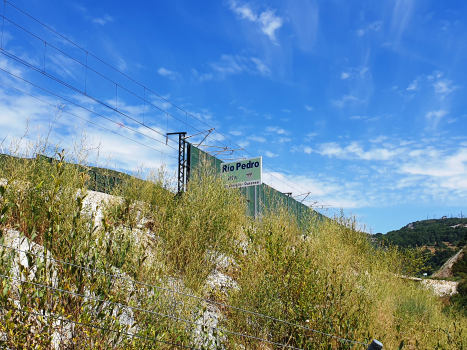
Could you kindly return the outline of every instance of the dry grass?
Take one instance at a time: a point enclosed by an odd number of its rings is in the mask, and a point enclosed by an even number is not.
[[[342,217],[318,222],[311,216],[306,226],[299,228],[296,221],[285,209],[278,206],[255,221],[247,217],[245,202],[237,190],[227,190],[221,180],[207,166],[194,173],[187,192],[180,196],[174,196],[171,180],[163,169],[146,172],[135,172],[135,177],[113,190],[117,200],[104,205],[102,223],[95,227],[93,214],[83,208],[87,178],[77,168],[66,163],[66,152],[55,153],[56,162],[13,160],[2,169],[1,178],[7,179],[7,185],[2,185],[0,204],[2,210],[1,229],[14,228],[30,240],[40,244],[54,257],[110,273],[118,273],[146,283],[173,288],[218,300],[336,336],[366,343],[378,338],[389,349],[407,348],[412,349],[454,349],[463,347],[466,340],[467,319],[458,315],[443,313],[444,304],[428,291],[396,276],[415,272],[420,262],[417,252],[402,252],[394,247],[376,248],[370,244],[365,233],[359,231],[354,219]],[[123,311],[98,302],[72,297],[65,293],[45,293],[29,283],[20,287],[2,278],[0,344],[12,348],[51,348],[51,339],[57,325],[46,318],[26,317],[19,311],[10,312],[4,307],[39,310],[80,321],[187,345],[193,344],[193,327],[158,316],[134,311],[132,326],[122,321]],[[191,299],[160,294],[157,290],[142,290],[57,263],[53,265],[34,259],[21,268],[21,276],[31,282],[56,285],[65,290],[148,309],[196,321],[204,305]],[[224,308],[223,328],[307,349],[341,349],[361,347],[296,327]],[[74,344],[66,339],[67,348],[120,349],[171,347],[75,327]],[[217,266],[210,257],[213,253],[228,256],[237,263],[222,271],[236,280],[239,288],[230,290],[227,295],[211,295],[205,285],[207,277]],[[237,348],[241,343],[248,349],[262,348],[265,344],[227,335],[225,342],[227,348]],[[1,274],[12,276],[15,255],[3,249],[0,264]],[[85,165],[85,160],[75,156],[71,160]]]

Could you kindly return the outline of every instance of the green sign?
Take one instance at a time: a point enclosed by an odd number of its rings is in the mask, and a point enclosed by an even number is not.
[[[220,165],[221,169],[221,174],[226,177],[228,183],[228,187],[244,187],[262,184],[262,157],[257,157],[259,158],[254,158],[238,161],[223,163]]]

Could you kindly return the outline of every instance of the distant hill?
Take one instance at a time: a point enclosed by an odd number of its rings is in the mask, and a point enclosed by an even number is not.
[[[464,245],[464,241],[467,234],[467,218],[449,218],[445,217],[441,219],[434,219],[418,221],[409,224],[398,230],[390,231],[386,235],[378,234],[375,236],[379,239],[383,239],[396,245],[403,247],[414,247],[435,246],[444,247],[443,242],[448,243],[453,246]]]
[[[428,273],[429,275],[435,272],[463,246],[467,244],[466,240],[467,236],[467,218],[452,218],[442,217],[444,218],[418,221],[410,223],[398,230],[391,231],[384,235],[379,233],[373,236],[373,240],[382,241],[405,248],[424,248],[424,252],[427,256],[426,265],[422,272]]]

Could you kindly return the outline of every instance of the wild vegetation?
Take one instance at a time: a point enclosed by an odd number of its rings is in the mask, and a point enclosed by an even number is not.
[[[392,243],[402,247],[413,247],[432,246],[446,242],[456,245],[463,240],[467,233],[467,227],[463,226],[467,224],[467,218],[445,218],[443,219],[434,219],[417,221],[407,225],[398,230],[394,230],[389,232],[383,236],[381,235],[377,237],[383,238]]]
[[[0,202],[0,260],[0,346],[12,349],[170,349],[182,345],[199,347],[237,349],[282,348],[272,342],[305,349],[358,349],[367,347],[343,339],[365,343],[377,338],[389,349],[452,349],[465,347],[467,339],[467,319],[456,311],[442,312],[443,306],[431,292],[399,276],[416,274],[424,262],[416,250],[402,251],[396,247],[374,247],[352,218],[337,217],[332,220],[317,220],[312,216],[301,228],[285,208],[278,207],[254,221],[246,215],[245,201],[238,191],[226,189],[221,179],[206,165],[193,174],[186,193],[175,195],[171,179],[162,169],[137,171],[134,176],[115,188],[112,196],[96,210],[89,205],[88,176],[72,163],[86,165],[85,151],[49,151],[55,161],[49,162],[39,158],[24,162],[20,148],[16,148],[17,158],[11,158],[1,169]],[[197,326],[211,305],[219,315],[216,330]],[[208,287],[214,270],[232,280],[231,287],[218,290]],[[36,147],[30,155],[46,152],[48,148]],[[186,294],[224,304],[211,304]],[[7,248],[12,245],[28,252],[24,253]],[[239,309],[249,310],[258,314],[247,313]]]
[[[399,246],[403,248],[421,248],[426,257],[426,262],[425,267],[422,272],[428,273],[429,275],[435,272],[450,258],[461,248],[466,244],[465,239],[467,235],[467,218],[446,218],[440,219],[434,219],[418,221],[409,224],[398,230],[389,231],[386,235],[379,234],[375,235],[378,240]]]

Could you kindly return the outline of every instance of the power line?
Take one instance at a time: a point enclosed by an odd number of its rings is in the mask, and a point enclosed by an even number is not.
[[[21,80],[29,84],[61,99],[89,112],[114,123],[118,123],[116,121],[108,117],[102,115],[94,111],[72,101],[51,91],[44,88],[25,79],[15,74],[0,67],[0,70],[4,72],[9,74],[19,80]],[[141,132],[130,127],[123,125],[126,128],[145,137],[149,138],[164,145],[177,151],[177,149],[171,146],[166,144],[163,142]],[[0,52],[8,57],[10,56],[3,51]],[[158,132],[160,134],[163,136],[166,136],[164,135]]]
[[[146,127],[151,129],[153,131],[158,132],[152,129],[148,126],[130,117],[125,114],[118,111],[118,87],[126,91],[139,99],[143,100],[143,98],[121,85],[104,75],[88,66],[77,59],[61,50],[55,46],[29,31],[16,23],[5,17],[5,19],[11,23],[37,39],[43,41],[46,49],[47,45],[48,45],[67,57],[80,64],[86,68],[86,76],[87,74],[87,70],[90,70],[110,82],[116,86],[116,107],[114,108],[107,104],[95,98],[73,86],[69,84],[62,81],[56,77],[50,74],[45,72],[45,49],[44,51],[44,69],[40,71],[40,68],[33,65],[23,60],[17,56],[7,51],[2,48],[7,53],[13,57],[10,58],[16,57],[16,60],[23,64],[28,66],[33,69],[46,75],[50,78],[73,90],[86,96],[121,114]],[[168,113],[158,106],[153,104],[145,99],[144,102],[149,104],[156,108],[162,112]],[[182,120],[172,115],[171,117],[183,123],[185,123]],[[87,80],[86,78],[85,82],[86,84]]]
[[[4,0],[4,4],[8,3],[9,5],[35,21],[68,42],[86,53],[86,58],[89,55],[101,62],[121,75],[148,91],[176,108],[182,112],[207,126],[211,127],[210,125],[178,106],[164,98],[113,66],[89,52],[82,47],[72,41],[48,26],[36,18],[22,10],[8,1]],[[150,104],[150,102],[138,95],[118,84],[112,80],[91,68],[86,64],[83,63],[59,49],[7,18],[6,18],[4,13],[2,17],[31,35],[44,42],[75,61],[86,67],[86,76],[88,68],[105,79],[113,83],[137,97]],[[23,61],[25,65],[40,72],[46,75],[50,78],[102,104],[118,113],[123,114],[116,109],[92,97],[55,77]],[[151,104],[156,108],[166,113],[176,120],[189,126],[195,130],[201,131],[180,119],[166,112],[158,106]],[[303,189],[308,191],[309,190],[292,180],[286,176],[284,176],[285,179]],[[215,132],[238,147],[240,146],[216,130]],[[280,173],[267,163],[263,162],[264,165],[275,172]],[[328,206],[324,201],[310,191],[313,196],[325,205]],[[211,136],[208,136],[216,142],[226,146],[225,144]],[[271,176],[284,183],[285,181],[271,174]],[[329,206],[337,215],[339,214],[333,207]],[[245,152],[251,156],[253,156],[251,153],[245,150]],[[294,186],[288,185],[295,190],[297,190]],[[242,155],[238,152],[234,152],[240,156]],[[17,58],[22,61],[18,56]]]
[[[56,259],[29,251],[25,251],[20,249],[0,244],[1,247],[16,251],[21,253],[33,255],[37,257],[85,270],[89,272],[94,272],[105,276],[122,280],[131,283],[137,284],[142,286],[165,291],[166,292],[182,295],[188,297],[202,301],[222,307],[228,308],[264,318],[291,326],[299,328],[330,337],[343,341],[367,346],[367,344],[339,337],[297,324],[295,324],[266,315],[240,308],[203,298],[186,293],[180,292],[134,280],[117,275],[113,275],[108,273],[93,269],[67,262],[62,260]]]
[[[88,120],[73,113],[66,110],[62,110],[62,111],[82,120],[86,122],[94,125],[104,130],[108,131],[131,141],[139,144],[143,146],[151,149],[171,158],[178,159],[173,156],[162,151],[147,145],[128,137],[120,134],[110,129],[104,127],[98,124]],[[56,108],[56,106],[42,99],[32,95],[24,91],[14,87],[0,80],[0,83],[5,85],[22,93],[42,102],[51,106]],[[138,132],[128,127],[124,126],[124,127],[136,132]],[[84,107],[81,106],[82,109],[89,110]],[[1,67],[0,70],[4,70]],[[103,117],[107,119],[109,118]]]
[[[170,104],[179,110],[183,112],[207,126],[211,126],[202,120],[194,116],[190,113],[184,110],[158,94],[143,85],[137,81],[113,66],[96,56],[91,53],[88,53],[85,49],[69,39],[56,31],[39,20],[14,5],[8,1],[4,0],[4,3],[8,3],[8,4],[40,24],[71,44],[80,49],[107,66],[120,74],[136,84],[144,88],[162,100]]]
[[[17,56],[12,54],[5,50],[1,50],[0,52],[4,55],[14,60],[35,71],[42,74],[55,81],[87,97],[120,114],[141,125],[160,135],[165,137],[165,135],[154,129],[146,125],[144,125],[132,117],[118,110],[103,102],[96,99],[74,87],[66,83],[54,76],[46,72],[42,71],[33,65],[23,60]],[[25,80],[14,74],[10,72],[0,68],[2,70],[16,77],[17,78],[27,82],[51,94],[57,95],[37,85]],[[65,100],[78,106],[80,106],[75,103],[62,97]],[[155,140],[163,144],[165,143],[153,138]],[[98,115],[104,118],[106,118],[94,112],[93,113]],[[143,134],[135,130],[132,130],[141,134]],[[175,150],[172,146],[167,146],[172,148]],[[169,140],[173,141],[172,139]]]

